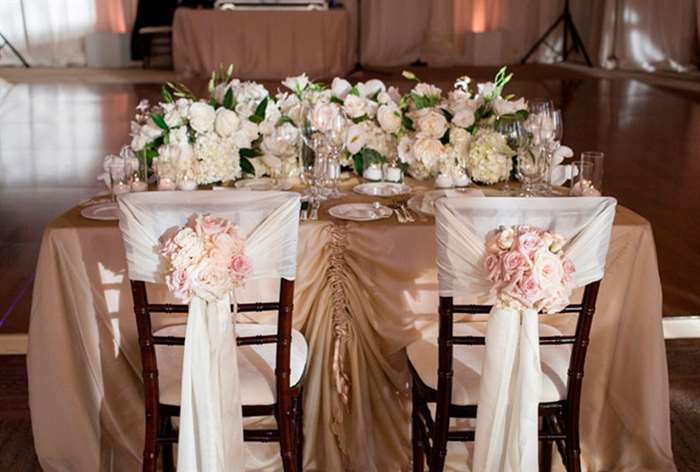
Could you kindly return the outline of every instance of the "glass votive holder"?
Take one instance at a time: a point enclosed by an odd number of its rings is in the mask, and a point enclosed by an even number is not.
[[[600,196],[601,192],[599,188],[595,186],[593,178],[594,172],[594,163],[587,161],[578,161],[573,163],[575,170],[573,173],[577,174],[571,178],[571,184],[570,195],[575,196]]]
[[[450,173],[444,172],[438,172],[437,176],[436,176],[434,184],[436,188],[446,189],[447,188],[454,188],[454,181],[453,177]]]
[[[109,169],[111,185],[111,189],[113,198],[121,194],[127,193],[131,191],[131,186],[129,180],[129,175],[126,163],[123,159],[117,158],[109,164]]]
[[[363,171],[363,177],[366,181],[371,182],[378,182],[382,180],[383,176],[383,172],[380,163],[376,162],[370,162],[365,164]]]
[[[455,188],[461,189],[466,187],[471,184],[471,180],[468,175],[466,169],[459,167],[455,172],[453,176],[453,183]]]
[[[383,172],[383,178],[385,182],[399,183],[403,182],[403,173],[399,165],[395,162],[391,162],[384,165]]]
[[[591,182],[593,188],[602,194],[603,187],[604,165],[604,153],[595,151],[587,151],[581,153],[581,163],[591,163],[591,168],[587,168],[587,170],[590,174],[588,177]]]

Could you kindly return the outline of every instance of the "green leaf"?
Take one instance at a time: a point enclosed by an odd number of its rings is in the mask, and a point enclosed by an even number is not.
[[[253,158],[258,157],[262,155],[262,153],[260,150],[251,148],[243,148],[239,150],[239,155],[243,158]]]
[[[357,175],[362,176],[363,172],[364,165],[363,164],[363,156],[361,152],[359,152],[351,156],[354,165],[354,169]]]
[[[166,103],[173,103],[174,99],[169,89],[166,85],[163,85],[161,89],[161,94]]]
[[[156,125],[160,128],[167,131],[169,128],[166,123],[163,116],[161,114],[155,113],[151,113],[151,118]]]
[[[331,102],[334,103],[341,105],[345,104],[344,103],[341,99],[335,96],[332,96],[331,98]]]
[[[415,131],[414,127],[413,122],[407,115],[403,115],[402,118],[402,125],[405,130],[410,131]]]
[[[352,86],[349,92],[348,93],[349,95],[353,95],[358,96],[360,95],[357,86]]]
[[[219,107],[219,105],[214,97],[211,97],[209,101],[209,105],[215,109]]]
[[[357,118],[352,118],[353,123],[358,124],[368,120],[369,118],[367,114],[365,114]]]
[[[293,120],[290,117],[286,116],[281,116],[276,125],[276,126],[280,126],[286,123],[289,123],[294,124]]]
[[[241,156],[240,161],[240,165],[242,172],[246,174],[255,175],[255,168],[247,157]]]
[[[453,118],[453,114],[447,110],[443,108],[441,110],[443,114],[448,122],[451,122]]]
[[[264,120],[269,99],[268,97],[265,97],[258,105],[255,111],[254,115],[261,118],[261,120],[260,121]]]
[[[223,102],[223,105],[226,109],[233,110],[235,106],[234,101],[233,88],[229,87],[225,94]]]
[[[518,118],[518,119],[522,121],[527,120],[527,119],[529,116],[529,111],[525,109],[520,109],[522,110],[518,110],[515,114]]]
[[[434,97],[419,95],[414,92],[409,93],[415,105],[417,110],[433,107],[438,104],[438,98]]]
[[[385,163],[386,161],[385,157],[374,149],[363,147],[361,151],[363,162],[365,161],[370,162]]]
[[[249,117],[249,121],[256,124],[260,124],[264,119],[265,118],[254,114]]]

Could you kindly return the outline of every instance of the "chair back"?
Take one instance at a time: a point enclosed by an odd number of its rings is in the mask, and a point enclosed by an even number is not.
[[[277,334],[237,337],[237,345],[276,343],[276,380],[277,398],[286,398],[289,389],[291,336],[300,203],[299,194],[283,192],[230,192],[198,191],[194,192],[148,192],[127,194],[119,197],[120,227],[125,247],[141,349],[147,411],[155,409],[158,403],[157,365],[154,345],[185,345],[184,337],[153,336],[151,316],[155,314],[188,313],[188,306],[184,304],[149,303],[145,282],[163,283],[162,263],[158,250],[160,237],[170,229],[184,225],[193,214],[209,214],[230,220],[242,234],[246,235],[246,254],[253,268],[246,281],[281,278],[279,300],[237,304],[237,312],[278,311]]]
[[[568,305],[561,313],[579,314],[574,335],[544,336],[539,338],[540,345],[573,344],[569,366],[568,399],[578,406],[588,341],[600,282],[603,276],[617,200],[607,197],[576,198],[445,198],[436,202],[437,259],[440,297],[439,356],[439,379],[452,379],[453,345],[485,345],[486,339],[482,336],[453,336],[453,314],[490,314],[494,300],[490,291],[492,284],[484,267],[487,235],[501,226],[528,225],[558,233],[566,239],[564,253],[575,263],[576,271],[572,276],[573,287],[585,287],[582,303]],[[451,381],[444,380],[438,387],[438,399],[448,403],[451,398]],[[472,299],[476,297],[482,304],[456,305],[453,300],[455,295],[465,295]]]

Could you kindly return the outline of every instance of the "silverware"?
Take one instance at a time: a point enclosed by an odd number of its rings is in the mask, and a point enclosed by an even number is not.
[[[405,224],[408,222],[407,221],[398,208],[393,208],[393,211],[396,217],[399,224]]]
[[[416,221],[415,219],[409,211],[409,210],[405,202],[403,202],[400,206],[404,214],[405,218],[408,222],[414,223]]]

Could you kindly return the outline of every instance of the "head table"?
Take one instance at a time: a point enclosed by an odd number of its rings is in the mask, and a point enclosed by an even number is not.
[[[309,344],[309,359],[304,385],[305,471],[410,471],[410,392],[405,347],[437,323],[438,298],[434,222],[430,217],[417,218],[415,223],[399,224],[395,218],[366,223],[338,221],[328,215],[327,208],[343,201],[376,201],[369,197],[349,194],[341,199],[323,203],[319,220],[301,224],[294,315],[295,327],[303,332]],[[94,222],[81,217],[79,206],[56,218],[45,230],[38,262],[30,326],[28,361],[30,403],[36,451],[45,471],[138,471],[144,436],[144,410],[138,341],[123,247],[116,222]],[[675,471],[671,452],[667,366],[661,323],[661,290],[652,230],[647,220],[625,208],[618,206],[586,367],[582,405],[582,444],[584,465],[591,471]],[[248,464],[255,470],[280,470],[275,446],[253,446]],[[448,455],[448,470],[468,470],[468,445],[451,443]],[[576,319],[553,316],[547,321],[570,329]],[[246,288],[242,300],[256,292],[276,290],[264,285]],[[184,321],[180,318],[159,318],[163,325]],[[411,181],[415,194],[429,186]],[[269,314],[254,320],[271,322],[275,315]],[[343,184],[348,191],[354,182]]]

